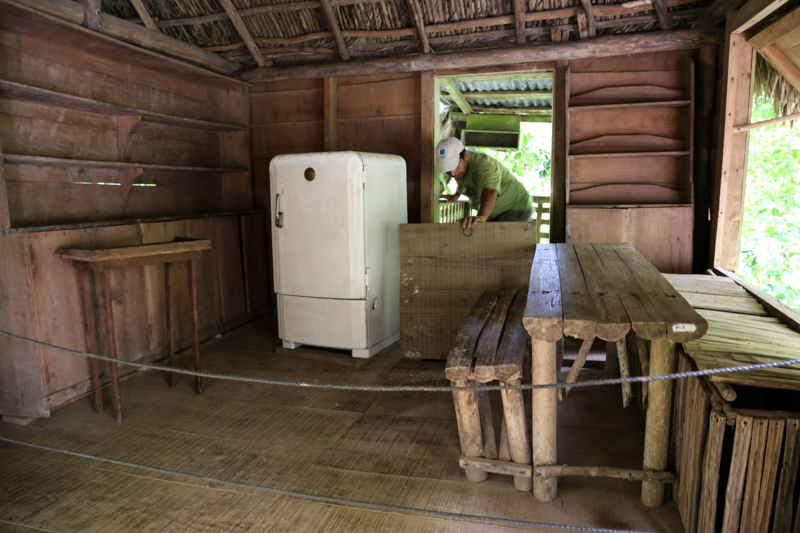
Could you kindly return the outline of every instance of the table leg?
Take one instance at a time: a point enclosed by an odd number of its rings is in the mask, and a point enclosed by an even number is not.
[[[196,268],[196,260],[188,260],[187,266],[190,290],[190,311],[193,339],[194,365],[195,372],[201,372],[199,341],[198,320],[197,297]],[[202,393],[202,378],[199,376],[195,376],[195,392],[198,394]]]
[[[556,464],[557,389],[553,388],[532,390],[532,441],[534,477],[533,482],[533,492],[537,501],[550,501],[555,499],[557,491],[557,476],[540,476],[536,474],[536,467]],[[556,359],[557,355],[557,342],[542,341],[534,338],[532,342],[532,381],[533,385],[554,384],[557,379]]]
[[[165,311],[167,339],[167,352],[169,365],[170,369],[174,368],[174,336],[172,320],[172,294],[171,290],[172,280],[172,272],[171,263],[164,263],[165,299]],[[171,388],[175,386],[174,372],[168,372],[168,383]]]
[[[104,306],[105,324],[107,337],[109,345],[109,356],[113,359],[117,359],[117,350],[115,336],[113,312],[113,305],[110,280],[110,271],[104,270],[102,273],[102,297]],[[121,400],[119,380],[118,364],[112,361],[110,368],[112,391],[112,403],[114,415],[116,422],[122,422],[122,417]]]
[[[78,267],[76,270],[81,301],[81,306],[84,329],[85,350],[89,353],[96,354],[97,350],[96,346],[94,314],[91,301],[90,280],[90,270]],[[94,409],[98,413],[103,413],[103,403],[100,383],[99,379],[98,360],[90,357],[88,360],[89,372],[93,396]]]
[[[667,380],[649,381],[645,434],[643,470],[665,470],[667,465],[672,398],[672,380]],[[674,367],[675,359],[675,343],[664,338],[651,341],[650,358],[650,376],[663,375],[671,373]],[[658,507],[664,503],[665,487],[663,483],[654,481],[643,481],[642,486],[642,503],[649,507]]]

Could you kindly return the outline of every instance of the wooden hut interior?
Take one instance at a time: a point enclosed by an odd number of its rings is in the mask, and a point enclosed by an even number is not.
[[[0,530],[9,532],[506,531],[800,532],[800,315],[737,275],[749,132],[753,92],[770,92],[784,111],[773,123],[800,117],[800,2],[794,0],[481,1],[385,0],[0,0]],[[452,134],[471,146],[516,147],[526,121],[552,125],[551,187],[530,222],[491,222],[466,230],[453,222],[469,213],[466,202],[443,203],[434,147]],[[316,192],[298,221],[298,199],[276,185],[283,168],[296,165],[306,185],[326,181],[326,170],[303,161],[310,153],[357,162],[358,183],[343,196]],[[334,257],[358,263],[365,292],[337,308],[324,293],[306,306],[304,290],[336,269]],[[334,241],[346,232],[362,233],[382,267],[342,250]],[[390,169],[400,169],[392,195],[379,195]],[[314,279],[287,290],[289,276],[302,269]],[[369,216],[397,216],[380,223],[350,215],[352,203]],[[677,372],[692,373],[675,380],[650,378]],[[292,247],[284,238],[291,230],[301,244]]]

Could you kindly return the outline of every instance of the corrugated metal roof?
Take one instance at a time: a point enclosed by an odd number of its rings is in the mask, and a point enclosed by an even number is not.
[[[505,92],[516,93],[534,91],[553,91],[553,79],[542,79],[537,77],[536,79],[485,80],[475,81],[457,81],[458,87],[462,93],[496,92]],[[499,98],[495,95],[491,98],[478,98],[473,94],[466,97],[470,104],[481,106],[511,108],[552,107],[552,98],[535,98],[521,97]]]

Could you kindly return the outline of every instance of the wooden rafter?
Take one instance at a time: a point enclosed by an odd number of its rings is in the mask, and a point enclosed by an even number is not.
[[[662,29],[666,30],[670,30],[672,28],[672,24],[671,19],[666,6],[664,0],[652,0],[655,7],[658,18],[661,25]]]
[[[459,88],[457,82],[451,78],[441,78],[440,82],[452,99],[463,113],[469,114],[472,113],[472,106],[469,104]]]
[[[773,13],[786,4],[789,0],[749,0],[746,4],[728,17],[728,27],[732,32],[737,33],[747,31],[763,21]]]
[[[265,67],[266,63],[261,53],[250,32],[247,28],[239,13],[233,5],[231,0],[218,0],[224,9],[242,39],[259,67]]]
[[[551,106],[532,107],[506,108],[487,106],[471,106],[472,113],[486,113],[508,115],[515,115],[535,117],[552,117],[553,110]],[[458,114],[451,114],[452,120],[465,120],[467,113]]]
[[[408,6],[413,18],[422,51],[426,54],[431,52],[430,46],[427,35],[424,22],[424,18],[422,10],[418,0],[406,0]]]
[[[160,32],[160,29],[142,1],[143,0],[130,0],[133,6],[145,26],[146,27],[151,30]]]
[[[715,0],[704,12],[699,18],[692,23],[692,28],[713,28],[724,22],[727,14],[740,8],[746,0]]]
[[[321,0],[321,5],[324,17],[330,29],[334,36],[340,55],[344,61],[348,61],[350,57],[339,23],[335,14],[330,0]]]
[[[596,37],[595,17],[594,8],[590,0],[581,0],[582,5],[585,13],[588,37]]]
[[[525,18],[526,10],[526,0],[514,0],[515,22],[515,37],[517,45],[526,45],[526,32],[525,34],[526,24]]]

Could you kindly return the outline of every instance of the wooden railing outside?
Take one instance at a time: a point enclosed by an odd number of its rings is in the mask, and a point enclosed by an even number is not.
[[[550,198],[547,196],[532,196],[535,210],[535,218],[538,238],[538,242],[547,243],[550,238]],[[469,214],[469,202],[465,201],[440,203],[439,207],[440,211],[440,223],[453,223],[463,218]]]

